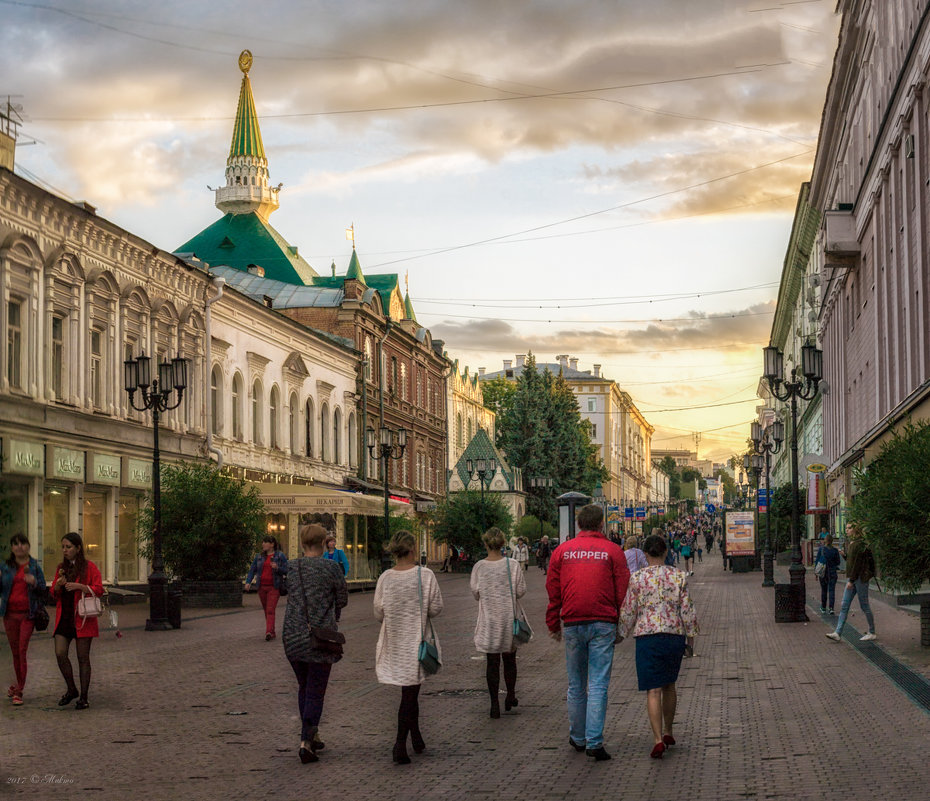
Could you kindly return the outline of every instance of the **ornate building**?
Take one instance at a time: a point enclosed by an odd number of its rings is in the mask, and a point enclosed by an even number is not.
[[[467,366],[461,373],[456,359],[449,374],[447,394],[449,401],[448,419],[450,427],[449,438],[449,465],[455,465],[459,460],[478,429],[486,431],[492,443],[495,438],[496,415],[492,410],[487,408],[484,403],[479,374],[470,374]]]

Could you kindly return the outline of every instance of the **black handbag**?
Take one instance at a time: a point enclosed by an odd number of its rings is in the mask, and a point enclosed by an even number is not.
[[[47,609],[43,601],[39,606],[34,613],[32,618],[35,632],[36,631],[42,632],[47,630],[50,621],[50,617]]]
[[[426,640],[425,627],[422,623],[423,609],[421,568],[417,565],[418,587],[418,596],[421,620],[421,640],[418,649],[418,661],[426,674],[435,675],[441,667],[438,649],[435,643],[435,634],[432,626],[432,622],[427,615],[430,629],[430,640]]]
[[[304,601],[307,618],[307,626],[310,637],[311,648],[340,658],[344,655],[344,646],[346,639],[344,634],[335,629],[331,629],[320,626],[314,626],[309,623],[309,616],[307,610],[307,600],[302,579],[302,572],[300,568],[300,562],[298,558],[298,579]],[[324,615],[325,619],[333,607]]]

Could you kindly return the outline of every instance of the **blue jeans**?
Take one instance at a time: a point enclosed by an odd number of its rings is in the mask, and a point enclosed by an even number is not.
[[[567,705],[570,725],[570,737],[574,742],[585,745],[587,749],[593,750],[602,746],[607,700],[607,694],[611,671],[616,637],[616,625],[605,622],[595,622],[587,624],[563,627],[563,636],[565,641],[568,681]]]
[[[868,622],[868,630],[871,634],[875,632],[874,618],[869,603],[869,598],[868,594],[869,586],[868,582],[857,580],[851,589],[847,583],[842,600],[841,609],[837,623],[836,633],[841,635],[843,630],[854,595],[858,595],[860,606]]]

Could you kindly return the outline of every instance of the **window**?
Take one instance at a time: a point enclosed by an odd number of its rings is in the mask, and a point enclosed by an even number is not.
[[[422,377],[422,370],[417,370],[416,395],[416,405],[421,408],[423,407]]]
[[[222,387],[222,372],[219,365],[215,365],[211,373],[211,384],[210,388],[211,394],[210,404],[211,412],[211,430],[213,435],[220,435],[222,432],[222,397],[221,393]]]
[[[366,337],[364,346],[365,364],[365,379],[369,381],[372,379],[372,346],[370,337]]]
[[[354,414],[350,413],[348,423],[348,460],[350,468],[355,468],[357,465],[357,434],[356,419]]]
[[[396,357],[391,357],[391,377],[390,392],[393,394],[399,394],[398,387],[398,365]]]
[[[321,407],[321,412],[320,429],[321,433],[320,444],[320,458],[325,461],[330,461],[330,455],[329,436],[330,418],[328,405],[324,403]]]
[[[588,398],[587,403],[587,411],[590,413],[597,411],[597,398]]]
[[[468,418],[467,423],[467,443],[470,443],[473,437],[473,422],[471,418]]]
[[[50,382],[55,398],[60,401],[63,397],[65,360],[64,355],[64,318],[56,315],[52,317],[51,330],[51,368]]]
[[[342,424],[341,409],[335,408],[333,415],[333,462],[340,465],[342,461],[341,446],[341,430]]]
[[[280,408],[279,393],[277,386],[273,386],[270,393],[269,412],[269,430],[270,434],[269,441],[271,448],[276,449],[280,448],[278,427],[279,427]]]
[[[233,376],[231,397],[232,401],[232,436],[241,441],[243,437],[242,420],[242,377],[237,373]]]
[[[90,335],[90,399],[94,408],[101,408],[103,401],[103,383],[104,379],[103,370],[103,333],[95,328]]]
[[[253,384],[252,393],[252,440],[255,445],[262,445],[262,418],[261,413],[262,387],[260,381],[256,380]]]
[[[458,447],[464,447],[464,427],[461,413],[458,413],[456,420],[456,442]]]
[[[402,362],[400,368],[400,398],[405,401],[408,400],[408,387],[407,368],[406,363]]]
[[[292,454],[297,454],[299,445],[299,402],[296,393],[292,393],[290,397],[288,406],[289,412],[289,448]]]
[[[313,458],[313,438],[312,440],[314,421],[314,409],[312,400],[308,398],[305,404],[305,455],[309,458]]]
[[[7,335],[7,377],[10,387],[20,389],[22,388],[23,336],[22,323],[22,302],[18,300],[10,300],[8,304]]]
[[[591,433],[591,438],[596,440],[597,436],[597,426],[596,424],[592,424]]]

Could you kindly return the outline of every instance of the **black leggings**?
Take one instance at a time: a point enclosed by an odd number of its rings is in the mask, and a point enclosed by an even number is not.
[[[91,674],[91,665],[89,656],[93,638],[89,637],[75,638],[81,687],[80,692],[80,700],[87,700]],[[69,656],[69,650],[71,639],[61,635],[54,635],[55,654],[60,671],[66,682],[68,692],[73,695],[77,690],[74,680],[72,667]]]
[[[422,739],[420,733],[418,717],[419,713],[418,696],[421,685],[402,686],[402,694],[397,718],[398,722],[397,743],[406,743],[408,734],[412,734],[415,742]]]
[[[502,658],[504,678],[508,698],[512,700],[515,696],[515,688],[517,677],[516,655],[515,651],[505,653],[487,653],[486,676],[488,688],[492,701],[496,701],[499,692],[500,682],[500,667]]]

